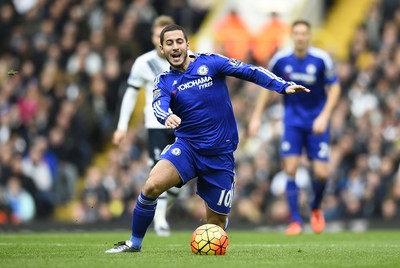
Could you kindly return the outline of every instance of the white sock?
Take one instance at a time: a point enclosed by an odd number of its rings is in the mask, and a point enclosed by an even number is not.
[[[180,188],[174,187],[170,188],[167,192],[167,202],[168,200],[167,208],[170,208],[178,197],[178,196],[180,192]]]
[[[224,229],[225,230],[227,230],[229,223],[229,218],[226,218]]]
[[[158,198],[157,203],[154,219],[155,222],[166,222],[166,216],[168,201],[167,196],[168,198],[167,192],[163,192]]]

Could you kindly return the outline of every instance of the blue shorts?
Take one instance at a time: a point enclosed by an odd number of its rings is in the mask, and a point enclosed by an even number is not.
[[[181,139],[177,139],[172,145],[168,145],[161,154],[160,158],[165,159],[172,163],[177,170],[182,180],[182,185],[195,178],[197,178],[197,193],[207,204],[209,208],[219,214],[228,215],[230,211],[232,203],[235,183],[234,178],[234,157],[233,153],[229,153],[216,155],[200,155],[193,150],[188,143]]]
[[[295,126],[289,126],[285,124],[284,131],[281,143],[281,157],[296,156],[301,155],[304,148],[307,153],[307,157],[312,160],[317,160],[325,162],[329,161],[330,147],[330,133],[329,128],[323,133],[319,135],[313,134],[312,129],[307,129]]]

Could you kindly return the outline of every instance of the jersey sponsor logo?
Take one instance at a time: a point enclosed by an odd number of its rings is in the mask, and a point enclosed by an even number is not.
[[[209,87],[213,85],[212,77],[208,76],[204,76],[204,77],[199,78],[188,82],[180,85],[177,87],[179,91],[181,91],[198,86],[199,89],[203,89]]]
[[[286,65],[284,68],[284,72],[288,74],[287,79],[288,80],[296,81],[300,81],[305,84],[312,84],[316,82],[316,75],[315,75],[317,70],[316,66],[312,64],[308,64],[306,67],[306,73],[294,72],[293,71],[293,67],[290,65]]]
[[[304,83],[305,84],[312,84],[316,82],[316,76],[312,74],[298,73],[294,72],[289,75],[289,79],[293,81],[300,81]]]
[[[232,58],[229,59],[229,64],[233,66],[234,67],[238,67],[242,65],[243,63],[240,61],[236,59]]]
[[[208,68],[206,65],[204,65],[200,66],[197,70],[197,73],[200,75],[204,75],[208,74],[209,69]]]

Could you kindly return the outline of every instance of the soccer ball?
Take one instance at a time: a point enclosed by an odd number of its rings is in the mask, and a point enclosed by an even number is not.
[[[228,237],[226,233],[220,226],[213,224],[205,224],[198,227],[193,233],[191,239],[191,248],[192,252],[198,255],[224,255],[228,246],[229,242]]]

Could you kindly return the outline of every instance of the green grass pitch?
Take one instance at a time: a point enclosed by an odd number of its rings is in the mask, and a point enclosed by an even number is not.
[[[104,254],[105,250],[113,246],[113,243],[129,238],[129,231],[123,232],[85,232],[81,231],[67,232],[29,233],[25,232],[13,233],[0,233],[0,267],[24,267],[72,267],[76,268],[107,267],[192,267],[196,268],[205,267],[231,268],[240,267],[324,267],[400,267],[400,231],[370,231],[363,233],[326,233],[318,235],[307,233],[294,237],[287,237],[279,232],[268,232],[228,230],[230,242],[226,256],[202,256],[193,254],[190,249],[190,243],[191,231],[176,231],[169,237],[157,237],[153,232],[149,232],[144,240],[142,252],[138,253],[110,254]]]

